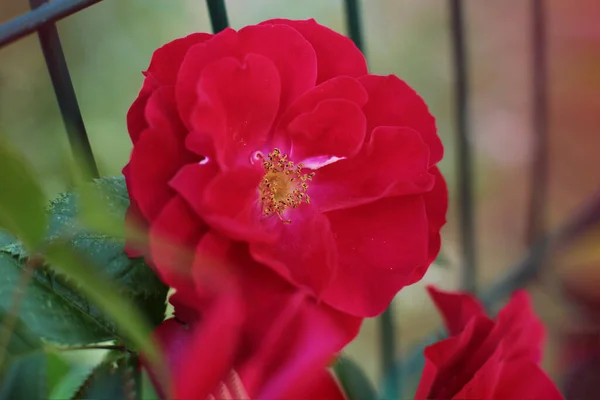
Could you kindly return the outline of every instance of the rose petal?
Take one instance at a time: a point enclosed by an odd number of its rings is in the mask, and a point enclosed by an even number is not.
[[[142,88],[140,92],[128,110],[126,117],[126,121],[127,127],[132,143],[136,144],[144,130],[146,130],[148,126],[147,122],[145,119],[144,113],[148,99],[153,91],[154,87],[149,81],[144,81]]]
[[[367,93],[362,84],[356,79],[346,76],[340,76],[328,80],[309,90],[303,94],[291,104],[282,116],[275,130],[273,141],[277,146],[285,148],[290,148],[291,141],[289,135],[288,126],[295,118],[304,113],[311,113],[322,101],[335,99],[342,100],[347,100],[362,108],[368,99]]]
[[[315,302],[313,298],[289,284],[269,269],[257,263],[243,263],[244,267],[240,270],[245,292],[244,296],[249,313],[246,327],[250,346],[255,349],[254,355],[237,370],[253,398],[270,399],[277,400],[281,399],[322,398],[320,397],[297,397],[315,383],[315,375],[326,368],[333,356],[358,335],[362,319],[336,311],[325,304]]]
[[[131,185],[130,197],[134,197],[143,216],[151,222],[175,193],[168,185],[169,180],[176,174],[181,164],[181,156],[186,157],[186,151],[180,146],[168,132],[148,129],[134,147],[129,165]]]
[[[207,132],[197,131],[191,131],[187,136],[185,142],[186,149],[195,154],[200,155],[205,162],[212,161],[216,161],[216,152],[213,141],[212,137]]]
[[[317,399],[338,400],[347,400],[342,389],[333,376],[332,373],[325,369],[317,369],[306,378],[306,384],[302,386],[296,385],[298,389],[295,389],[294,393],[290,393],[286,399],[295,400]]]
[[[229,371],[235,357],[240,332],[240,328],[243,322],[242,304],[234,291],[228,288],[214,298],[204,300],[207,304],[200,320],[191,322],[186,326],[174,319],[163,322],[155,331],[155,336],[160,346],[164,349],[172,375],[173,394],[167,398],[187,399],[198,398],[206,398],[212,391],[226,376]],[[211,367],[198,369],[198,359],[204,362]]]
[[[307,90],[315,85],[316,77],[316,58],[312,46],[293,28],[282,25],[260,25],[246,27],[237,32],[231,29],[227,29],[214,36],[211,40],[197,45],[191,48],[184,59],[177,79],[176,92],[180,114],[186,126],[191,127],[191,112],[197,101],[197,94],[195,89],[203,69],[210,63],[224,57],[236,57],[241,61],[249,54],[254,53],[268,58],[275,66],[279,73],[281,85],[280,111],[284,110],[299,96]]]
[[[150,232],[150,250],[153,263],[162,281],[168,285],[178,290],[194,291],[191,279],[191,270],[195,254],[195,249],[201,237],[207,230],[206,226],[191,209],[185,200],[176,194],[162,210],[153,223]]]
[[[424,194],[423,197],[425,203],[429,224],[429,259],[430,263],[435,261],[441,248],[441,240],[440,231],[446,223],[446,215],[448,207],[448,189],[444,178],[440,171],[437,167],[432,167],[429,172],[435,177],[435,183],[431,191]]]
[[[461,370],[463,379],[460,380],[448,381],[446,386],[440,379],[440,384],[445,385],[437,392],[437,398],[468,399],[491,399],[494,387],[499,384],[499,377],[503,362],[501,358],[502,348],[502,344],[499,347],[494,349],[485,363],[476,370],[472,372],[466,373]],[[452,367],[456,372],[461,367],[459,364],[448,368],[447,373],[442,379],[447,379],[452,376]],[[469,357],[468,353],[461,355],[461,358]]]
[[[303,35],[310,43],[314,49],[317,57],[317,69],[318,71],[317,84],[338,76],[343,75],[353,77],[359,77],[368,74],[366,61],[363,55],[351,39],[317,23],[314,19],[302,20],[272,19],[264,22],[261,24],[283,24],[291,26]]]
[[[545,332],[544,326],[536,315],[531,303],[529,295],[523,290],[518,290],[513,293],[510,300],[507,304],[499,313],[497,319],[497,324],[501,331],[501,337],[511,345],[506,347],[507,353],[503,355],[506,359],[521,358],[527,358],[537,363],[541,362],[543,351]]]
[[[485,310],[478,300],[471,294],[467,293],[442,291],[431,285],[427,285],[427,290],[436,307],[442,315],[446,327],[450,335],[454,336],[460,334],[471,319],[480,316],[485,316]]]
[[[478,316],[471,319],[460,335],[443,340],[427,347],[424,352],[426,363],[414,400],[437,399],[449,399],[467,383],[473,377],[461,369],[461,363],[465,361],[472,352],[476,351],[492,329],[494,325],[493,321],[485,316]]]
[[[153,53],[148,69],[143,73],[147,77],[152,77],[154,81],[160,85],[174,85],[176,81],[178,73],[185,56],[190,48],[195,45],[210,40],[214,35],[205,33],[194,33],[182,38],[176,39],[166,44],[159,48]]]
[[[211,179],[207,179],[207,165],[196,165],[185,166],[170,183],[190,205],[195,212],[212,227],[225,234],[234,240],[247,241],[271,241],[279,234],[276,230],[268,229],[269,223],[265,220],[258,197],[258,185],[264,173],[260,168],[241,168],[224,172],[212,176],[213,172],[209,173]]]
[[[536,363],[529,361],[515,361],[503,363],[497,379],[497,384],[493,386],[493,393],[490,399],[493,400],[516,399],[518,398],[525,399],[563,400],[563,397],[556,386],[549,377]]]
[[[308,205],[303,205],[291,218],[291,223],[285,224],[278,220],[280,233],[276,244],[266,243],[250,243],[250,252],[255,260],[270,267],[283,277],[298,285],[308,287],[318,298],[326,286],[330,283],[334,276],[337,264],[337,253],[336,244],[327,218],[323,215],[315,212]]]
[[[149,227],[148,223],[142,215],[135,201],[132,201],[125,214],[125,243],[124,250],[129,258],[136,258],[145,256],[147,252],[147,232]]]
[[[423,99],[403,81],[393,75],[385,76],[368,75],[359,79],[368,91],[369,99],[363,110],[367,118],[367,135],[379,126],[391,126],[408,127],[420,133],[430,149],[429,165],[437,164],[442,159],[443,153],[443,147],[436,128],[435,121]]]
[[[408,128],[386,127],[378,127],[371,136],[370,142],[366,144],[357,156],[351,159],[341,160],[326,166],[317,171],[310,186],[309,192],[312,202],[319,210],[323,212],[354,207],[363,204],[370,203],[383,197],[424,193],[432,189],[435,179],[428,171],[429,150],[418,133]]]
[[[136,199],[130,196],[130,204],[125,215],[125,246],[124,250],[130,259],[144,256],[147,252],[148,242],[147,233],[149,228],[149,224],[142,214],[138,207]],[[131,184],[129,163],[123,168],[122,173],[124,176],[128,193],[132,193]]]
[[[420,196],[388,198],[355,208],[327,213],[339,252],[339,267],[335,278],[323,295],[323,301],[342,311],[356,316],[371,317],[383,312],[397,292],[408,283],[413,281],[413,273],[427,263],[427,223],[424,205]]]
[[[203,161],[197,163],[189,164],[182,167],[169,183],[170,187],[174,189],[188,204],[198,217],[202,217],[204,212],[203,205],[203,196],[207,186],[217,175],[219,171],[217,164],[214,160]]]
[[[147,101],[152,92],[159,87],[169,85],[174,85],[178,71],[185,54],[191,46],[200,42],[210,39],[212,35],[204,33],[194,33],[183,38],[177,39],[166,44],[155,51],[152,57],[148,70],[144,72],[145,78],[142,89],[130,108],[127,114],[127,124],[129,133],[133,143],[135,144],[139,138],[141,134],[148,126],[144,116]]]
[[[192,124],[196,132],[208,134],[212,139],[221,168],[243,163],[249,163],[251,154],[262,146],[268,135],[278,110],[281,86],[277,70],[269,58],[249,53],[242,63],[231,57],[224,58],[207,65],[202,72],[198,85],[198,101],[193,111]]]
[[[366,125],[366,120],[359,106],[349,101],[340,99],[323,100],[313,111],[299,115],[293,120],[288,127],[291,137],[293,152],[292,156],[298,160],[304,160],[313,157],[323,156],[343,158],[349,158],[355,156],[361,148],[364,141]]]
[[[325,372],[332,355],[338,352],[357,335],[361,323],[361,319],[340,313],[336,313],[328,307],[314,305],[302,309],[276,342],[272,342],[281,353],[287,353],[286,361],[269,371],[269,379],[263,387],[259,398],[272,400],[287,399],[303,400],[309,398],[323,398],[332,399],[329,397],[306,397],[313,391],[317,394],[326,388],[318,387],[316,374]],[[289,338],[296,338],[292,343]],[[331,390],[331,385],[326,389]]]
[[[182,142],[187,134],[187,131],[179,118],[174,93],[174,88],[171,86],[165,86],[155,90],[149,98],[146,107],[144,111],[144,115],[149,127],[158,130],[163,130],[168,131]]]
[[[165,204],[174,194],[173,190],[167,184],[182,165],[200,159],[185,149],[184,137],[186,133],[177,116],[172,87],[163,87],[155,91],[149,99],[146,108],[146,114],[149,127],[140,138],[133,149],[128,169],[128,183],[130,190],[130,196],[134,198],[141,212],[146,219],[151,222]]]
[[[543,326],[533,312],[526,291],[517,291],[506,306],[499,313],[495,326],[480,347],[466,358],[459,368],[465,375],[472,376],[481,370],[499,347],[503,350],[498,356],[500,360],[504,361],[512,359],[527,359],[537,362],[541,360],[544,330]],[[459,311],[451,311],[447,304],[455,302],[439,295],[439,290],[437,302],[448,308],[447,312],[461,315]],[[476,301],[472,296],[467,296],[466,304]]]

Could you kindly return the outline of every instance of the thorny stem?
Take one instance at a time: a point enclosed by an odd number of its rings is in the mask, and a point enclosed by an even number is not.
[[[9,344],[13,331],[17,322],[18,313],[25,294],[25,290],[32,277],[35,268],[40,264],[41,260],[35,257],[30,257],[25,264],[18,283],[13,292],[11,305],[4,319],[2,330],[0,333],[0,368],[3,366],[7,348]]]

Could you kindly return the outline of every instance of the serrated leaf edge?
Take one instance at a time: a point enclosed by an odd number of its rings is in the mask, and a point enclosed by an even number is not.
[[[119,339],[120,337],[115,329],[106,324],[104,324],[80,307],[75,303],[66,298],[59,293],[50,285],[48,285],[44,282],[36,278],[35,273],[32,279],[35,279],[37,284],[45,287],[53,293],[64,301],[67,306],[75,310],[80,312],[83,316],[94,322],[97,326],[106,331],[112,333],[112,337],[108,337],[99,341]],[[21,265],[19,260],[14,260],[16,265],[19,269],[23,270],[23,266]],[[50,342],[56,343],[56,340],[50,340],[42,335],[39,337]],[[61,276],[54,271],[50,271],[53,275]],[[71,280],[67,277],[65,277],[67,282]],[[70,342],[69,342],[69,345],[75,344]]]

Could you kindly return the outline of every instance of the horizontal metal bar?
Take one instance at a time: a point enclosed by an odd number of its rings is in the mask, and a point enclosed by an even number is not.
[[[37,8],[0,25],[0,47],[17,40],[34,32],[45,24],[57,21],[83,9],[102,1],[103,0],[55,0]]]

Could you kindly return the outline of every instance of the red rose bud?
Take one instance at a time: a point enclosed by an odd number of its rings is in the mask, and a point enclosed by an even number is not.
[[[528,295],[525,291],[518,291],[514,293],[509,302],[500,312],[494,321],[486,315],[483,306],[471,294],[444,292],[430,286],[428,290],[436,306],[441,313],[449,333],[451,337],[426,348],[425,353],[426,362],[415,400],[482,399],[490,400],[531,399],[558,400],[562,398],[561,394],[539,365],[541,357],[544,334],[544,328],[533,312]]]

